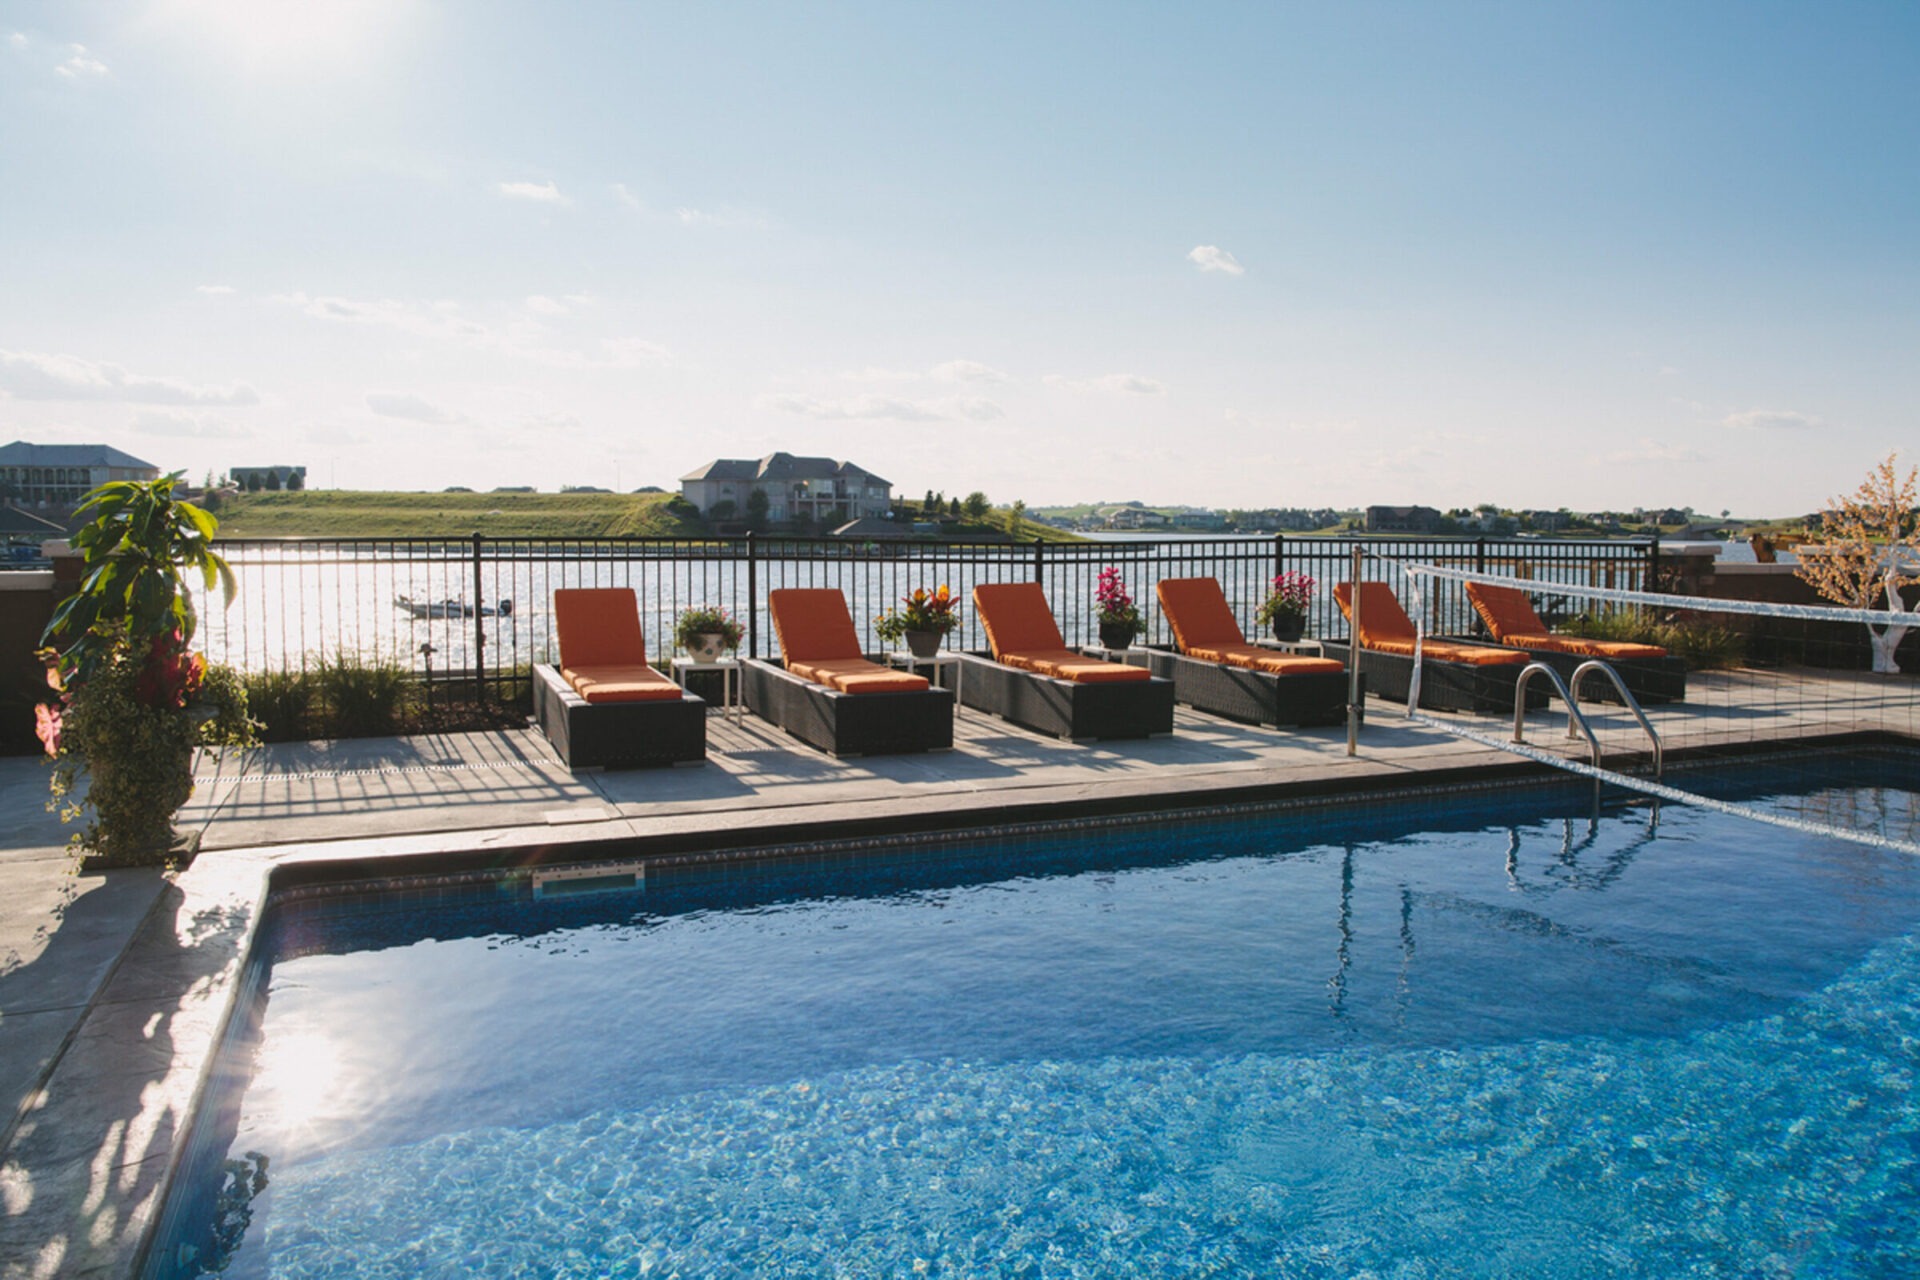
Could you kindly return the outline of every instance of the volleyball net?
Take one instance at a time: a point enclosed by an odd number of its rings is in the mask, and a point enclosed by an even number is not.
[[[1535,579],[1427,564],[1386,562],[1378,572],[1396,582],[1417,631],[1407,715],[1449,733],[1649,796],[1728,811],[1758,821],[1920,855],[1920,673],[1920,614],[1682,594],[1657,581],[1633,587]],[[1458,676],[1445,644],[1495,642],[1468,585],[1519,589],[1541,624],[1556,635],[1663,649],[1666,661],[1613,660],[1638,708],[1616,693],[1607,674],[1590,669],[1571,679],[1583,660],[1606,654],[1531,655],[1549,669],[1525,677],[1528,709],[1515,725],[1513,683],[1500,710],[1491,696],[1472,714],[1430,709],[1445,702],[1421,692]],[[1882,666],[1889,655],[1907,671],[1874,671],[1877,647]],[[1491,669],[1478,677],[1497,687],[1506,676]],[[1755,760],[1754,768],[1723,767],[1733,757]],[[1568,714],[1568,694],[1578,707],[1578,720]]]

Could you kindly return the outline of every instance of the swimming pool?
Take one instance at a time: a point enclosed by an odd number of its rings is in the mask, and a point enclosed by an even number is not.
[[[1906,1275],[1920,1268],[1920,1120],[1912,1085],[1920,1034],[1920,868],[1903,855],[1789,835],[1698,810],[1617,804],[1594,817],[1586,787],[1549,785],[1476,795],[1214,817],[851,855],[822,850],[747,873],[711,864],[649,869],[644,891],[553,901],[488,886],[279,902],[263,930],[257,1037],[241,1036],[154,1262],[160,1275],[194,1252],[235,1276],[604,1275],[1444,1276]],[[1920,785],[1913,755],[1884,753],[1837,764],[1823,804],[1865,803],[1910,826]],[[1730,787],[1782,808],[1806,805],[1749,768]]]

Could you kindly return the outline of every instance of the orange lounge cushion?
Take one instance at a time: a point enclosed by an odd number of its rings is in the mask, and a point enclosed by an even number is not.
[[[590,704],[624,702],[680,700],[683,696],[682,688],[658,670],[644,663],[562,668],[560,673],[581,697]]]
[[[1595,640],[1577,636],[1556,634],[1509,634],[1503,638],[1503,643],[1528,650],[1560,653],[1615,661],[1666,658],[1669,652],[1663,647],[1632,642]]]
[[[624,588],[562,588],[553,592],[553,616],[559,651],[559,666],[563,671],[603,667],[643,665],[647,662],[635,591]]]
[[[1200,647],[1219,647],[1227,645],[1245,645],[1246,638],[1232,612],[1216,579],[1215,578],[1164,579],[1156,584],[1156,594],[1173,632],[1177,648],[1192,656],[1201,656],[1194,651]]]
[[[809,662],[788,660],[786,669],[797,677],[850,694],[893,692],[919,692],[930,688],[927,678],[894,669],[861,658],[820,660]]]
[[[836,588],[784,588],[771,591],[768,596],[768,608],[782,654],[788,663],[833,660],[862,659],[862,652],[845,596]]]
[[[1088,657],[1061,646],[1056,649],[998,654],[997,659],[1006,665],[1053,678],[1079,683],[1114,683],[1149,680],[1151,674],[1145,669]]]
[[[1360,625],[1356,628],[1361,648],[1377,652],[1410,656],[1415,652],[1416,632],[1414,625],[1388,584],[1379,582],[1362,582],[1360,586]],[[1523,664],[1529,660],[1526,654],[1488,646],[1429,640],[1420,646],[1424,658],[1473,665],[1500,665]],[[1341,582],[1333,589],[1336,601],[1351,623],[1353,615],[1352,583]]]
[[[1332,672],[1337,674],[1345,670],[1344,664],[1333,659],[1292,654],[1243,643],[1185,647],[1187,655],[1196,659],[1279,675],[1288,675]]]
[[[1039,582],[978,585],[972,591],[974,604],[996,659],[1006,664],[1008,653],[1048,653],[1067,652],[1065,643]]]

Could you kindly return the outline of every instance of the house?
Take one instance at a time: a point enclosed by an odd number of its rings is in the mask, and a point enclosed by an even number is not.
[[[1176,513],[1172,518],[1172,524],[1178,529],[1216,531],[1225,529],[1228,522],[1225,513],[1211,510],[1190,509]]]
[[[1431,534],[1435,532],[1443,515],[1438,509],[1417,506],[1368,506],[1365,517],[1367,531],[1375,533],[1400,533]]]
[[[777,451],[759,460],[718,459],[680,478],[682,496],[702,513],[726,519],[746,515],[751,494],[757,490],[765,494],[769,523],[818,522],[840,515],[836,523],[872,516],[885,517],[892,507],[891,483],[850,462],[821,457],[801,457]]]
[[[149,481],[161,477],[157,466],[103,444],[68,444],[40,445],[18,441],[0,447],[0,498],[7,498],[22,509],[69,511],[78,505],[88,491],[110,481]]]
[[[1132,530],[1150,528],[1162,528],[1169,524],[1169,517],[1163,513],[1147,508],[1135,503],[1101,508],[1096,512],[1105,528]]]

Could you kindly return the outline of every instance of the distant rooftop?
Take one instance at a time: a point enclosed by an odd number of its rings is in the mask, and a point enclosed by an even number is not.
[[[884,485],[891,483],[850,462],[842,462],[826,457],[802,457],[783,452],[774,452],[761,459],[718,459],[682,477],[683,481],[714,480],[752,482],[782,482],[842,478],[846,479],[865,478]]]
[[[0,466],[41,467],[88,467],[101,466],[158,472],[158,467],[111,446],[103,444],[34,444],[22,441],[16,441],[0,447]]]

